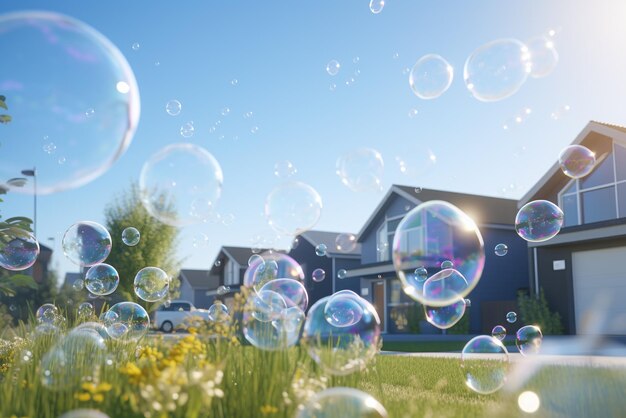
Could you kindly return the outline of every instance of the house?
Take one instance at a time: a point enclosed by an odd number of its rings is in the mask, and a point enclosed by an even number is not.
[[[408,320],[415,303],[403,291],[401,283],[396,275],[391,255],[393,239],[396,228],[407,212],[423,202],[434,200],[446,201],[460,208],[476,222],[483,236],[486,259],[481,280],[468,297],[471,301],[469,312],[471,333],[490,333],[493,326],[503,323],[507,311],[516,309],[517,291],[528,289],[528,267],[526,243],[514,231],[514,221],[517,210],[517,202],[513,200],[394,185],[390,189],[359,232],[358,241],[361,245],[361,267],[348,270],[347,278],[336,281],[335,291],[341,288],[350,288],[372,302],[379,314],[384,332],[393,333],[409,332]],[[495,256],[494,247],[500,243],[505,243],[509,250],[505,257]]]
[[[233,295],[238,292],[243,283],[244,274],[248,266],[248,261],[254,253],[250,247],[222,246],[220,250],[215,258],[210,271],[211,276],[215,278],[211,285],[205,293],[212,303],[214,300],[219,299],[230,308],[232,305]],[[223,295],[218,295],[218,287],[223,286],[229,287],[230,291]],[[262,253],[267,250],[259,250]]]
[[[195,307],[200,308],[209,308],[212,303],[214,298],[208,292],[212,289],[217,289],[219,277],[213,274],[208,270],[181,269],[179,275],[180,284],[179,293],[180,291],[179,299],[192,302]]]
[[[533,200],[544,199],[557,205],[564,211],[564,224],[559,234],[546,242],[528,242],[531,275],[530,286],[535,293],[543,289],[550,307],[561,315],[566,333],[573,334],[597,333],[626,336],[626,270],[621,262],[626,256],[626,127],[591,121],[571,143],[585,146],[595,153],[596,163],[592,172],[581,179],[573,179],[564,175],[557,161],[550,169],[518,203],[519,207]]]
[[[44,279],[48,278],[49,265],[52,255],[52,249],[40,243],[40,251],[38,256],[33,266],[29,269],[32,273],[33,279],[38,283],[42,283]]]

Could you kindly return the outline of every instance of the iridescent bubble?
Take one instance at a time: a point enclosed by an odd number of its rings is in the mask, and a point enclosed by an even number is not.
[[[516,334],[516,345],[520,353],[525,356],[538,354],[542,343],[543,336],[540,328],[534,325],[528,325],[519,329]]]
[[[37,323],[41,324],[45,323],[52,324],[56,322],[56,318],[61,314],[58,309],[54,304],[47,303],[40,306],[36,312],[36,319]]]
[[[384,241],[382,241],[378,243],[376,249],[378,253],[383,254],[387,254],[388,252],[389,246],[388,242]]]
[[[110,265],[103,263],[92,266],[87,272],[85,278],[85,286],[89,292],[95,295],[102,296],[112,294],[117,288],[119,284],[119,275],[116,269]]]
[[[289,236],[296,236],[314,227],[317,223],[320,217],[322,209],[322,199],[316,190],[307,184],[299,182],[286,182],[274,188],[266,198],[265,207],[265,215],[269,224],[276,232]]]
[[[169,292],[170,279],[167,273],[161,269],[156,267],[145,267],[136,274],[134,281],[134,291],[137,296],[143,300],[150,302],[154,302],[163,299]]]
[[[330,60],[326,66],[326,71],[329,75],[333,76],[337,75],[340,69],[340,63],[336,60]]]
[[[73,18],[52,12],[32,11],[21,11],[0,16],[0,42],[4,47],[2,51],[3,61],[13,63],[0,73],[0,84],[11,121],[2,126],[3,137],[20,139],[3,143],[0,159],[0,178],[15,177],[15,172],[26,167],[36,167],[37,194],[49,194],[87,184],[107,171],[129,146],[138,123],[140,110],[139,92],[132,70],[124,56],[108,39],[91,27]],[[48,154],[32,152],[40,148],[39,139],[45,135],[55,139],[48,151],[58,148],[72,164],[60,167],[56,158],[52,159]],[[34,182],[29,182],[22,187],[11,187],[16,191],[32,195]],[[86,108],[98,109],[93,115],[88,117],[85,113]]]
[[[501,341],[490,336],[482,335],[473,338],[466,344],[462,351],[461,358],[461,365],[466,385],[472,390],[480,394],[490,394],[495,392],[502,388],[506,381],[506,377],[509,366],[509,356],[508,352]]]
[[[10,227],[0,231],[0,267],[13,271],[20,271],[25,270],[32,266],[36,261],[40,251],[39,244],[32,234],[22,229],[14,227]]]
[[[327,246],[324,244],[319,244],[315,247],[315,251],[316,255],[322,257],[327,255]]]
[[[347,270],[343,269],[341,269],[337,271],[337,278],[339,279],[343,279],[347,277]]]
[[[359,300],[360,297],[354,292],[350,290],[342,290],[331,295],[324,309],[324,314],[326,319],[329,324],[335,327],[348,327],[357,324],[363,316],[363,308]]]
[[[246,340],[259,349],[272,351],[284,349],[294,345],[298,342],[301,327],[305,317],[304,312],[295,305],[289,308],[283,307],[284,300],[277,294],[271,291],[263,291],[265,302],[260,302],[257,295],[252,296],[252,308],[245,309],[243,317],[243,332]]]
[[[122,235],[122,240],[125,245],[130,246],[135,246],[139,243],[140,239],[140,233],[136,228],[132,227],[128,227],[123,230]]]
[[[317,269],[315,269],[312,273],[312,280],[315,282],[320,282],[324,280],[325,278],[325,272],[323,269],[319,268]]]
[[[559,162],[562,172],[569,177],[576,179],[584,177],[592,171],[596,162],[595,153],[583,146],[579,145],[570,145],[562,150],[559,156]]]
[[[541,36],[539,37],[533,38],[526,42],[530,56],[531,66],[530,76],[534,78],[544,77],[550,74],[556,67],[558,63],[559,57],[554,45],[554,42],[550,39]]]
[[[249,257],[248,262],[248,266],[251,266],[252,264],[259,263],[263,263],[263,257],[257,254],[253,254],[253,255]]]
[[[220,295],[224,295],[231,292],[231,287],[222,285],[217,288],[217,294]]]
[[[195,132],[195,129],[193,121],[190,121],[180,126],[180,135],[185,138],[189,138],[193,136]]]
[[[249,308],[255,320],[262,322],[270,322],[280,317],[282,310],[286,308],[287,304],[282,296],[276,292],[269,290],[261,290],[256,294],[252,294],[249,300]]]
[[[418,282],[422,282],[426,281],[428,277],[428,273],[426,268],[422,266],[420,266],[415,270],[414,275],[414,279],[418,281]]]
[[[377,14],[381,12],[382,12],[383,8],[384,8],[385,2],[384,0],[370,0],[369,8],[372,13]]]
[[[251,264],[249,265],[244,274],[244,285],[258,292],[267,283],[273,280],[279,279],[292,279],[300,282],[304,282],[304,274],[301,266],[292,258],[285,254],[274,252],[265,252]]]
[[[145,162],[142,168],[139,185],[142,202],[149,213],[163,223],[174,226],[182,226],[198,223],[210,217],[221,194],[223,179],[222,169],[216,159],[204,148],[187,143],[169,145],[162,149]]]
[[[88,267],[100,263],[106,259],[111,251],[112,241],[111,237],[107,229],[98,223],[87,221],[76,223],[66,230],[62,240],[62,245],[65,256],[76,265]]]
[[[425,305],[436,307],[446,306],[469,294],[479,281],[484,267],[485,260],[484,245],[481,233],[472,219],[455,206],[447,202],[434,200],[420,204],[405,215],[396,230],[393,243],[393,262],[398,276],[402,282],[405,293],[415,300]],[[419,267],[439,269],[441,260],[452,260],[456,269],[443,269],[423,283],[415,272]],[[424,232],[428,230],[428,240]],[[436,246],[430,243],[437,242]]]
[[[104,317],[104,324],[111,338],[136,342],[142,338],[148,331],[150,323],[149,315],[144,308],[137,304],[132,302],[121,302],[112,306],[107,312]]]
[[[439,307],[424,306],[426,320],[439,329],[446,329],[450,328],[460,321],[464,314],[466,309],[466,305],[464,299],[460,299],[450,305]]]
[[[317,393],[308,400],[298,412],[295,418],[387,418],[388,414],[385,408],[374,398],[370,395],[357,389],[344,387],[334,387]]]
[[[208,310],[208,317],[211,321],[218,322],[228,322],[230,319],[230,317],[227,306],[222,303],[217,302],[211,305]]]
[[[83,279],[78,279],[73,282],[72,287],[75,291],[80,291],[84,289],[85,285],[85,284]]]
[[[285,179],[291,177],[297,173],[296,167],[289,161],[283,161],[277,162],[274,166],[274,175],[279,178]]]
[[[470,308],[471,306],[471,300],[469,299],[464,299],[466,307],[466,308]]]
[[[172,116],[176,116],[179,115],[182,109],[182,103],[177,100],[171,100],[166,103],[165,109],[168,114]]]
[[[501,325],[496,325],[492,330],[491,336],[501,341],[506,337],[506,332],[507,334],[506,328]]]
[[[503,243],[500,243],[496,245],[494,251],[497,256],[505,256],[508,252],[508,247],[507,245]]]
[[[517,316],[516,312],[511,311],[506,314],[506,319],[508,323],[515,323],[517,320]]]
[[[296,305],[301,311],[306,311],[308,304],[308,294],[304,286],[301,281],[287,278],[277,278],[279,279],[272,280],[263,285],[259,293],[266,291],[271,291],[280,295],[286,304],[287,309]]]
[[[518,91],[527,79],[532,67],[530,54],[526,45],[516,39],[504,39],[491,42],[480,47],[474,51],[466,61],[464,69],[464,78],[466,86],[472,95],[478,100],[487,102],[501,100],[511,96]]]
[[[528,203],[521,208],[516,215],[515,224],[515,228],[519,236],[530,242],[541,242],[549,240],[558,234],[564,222],[564,215],[562,210],[551,202],[544,200],[537,200]]]
[[[449,260],[446,260],[442,262],[440,267],[442,268],[440,269],[450,269],[454,268],[454,266],[453,262]]]
[[[336,375],[346,375],[357,371],[364,370],[379,350],[380,338],[381,331],[379,318],[374,307],[368,302],[359,297],[358,301],[363,311],[361,320],[351,326],[335,327],[328,322],[324,312],[330,297],[323,297],[310,308],[303,329],[303,342],[310,355],[326,372]]]
[[[94,307],[91,303],[87,302],[82,302],[79,306],[77,311],[80,318],[81,317],[86,318],[91,317],[93,316],[95,311]]]
[[[354,150],[343,155],[337,160],[336,167],[336,172],[343,184],[352,190],[357,192],[368,191],[380,191],[382,187],[382,178],[384,170],[384,164],[383,159],[380,153],[373,149],[362,148]]]
[[[350,252],[354,251],[357,245],[357,239],[355,235],[350,233],[342,233],[337,235],[335,239],[335,247],[337,251],[344,252]]]
[[[272,321],[272,325],[280,332],[293,333],[299,333],[301,327],[305,319],[305,314],[300,308],[296,306],[292,306],[285,309],[281,312],[281,316],[279,320]]]
[[[453,68],[444,58],[436,54],[429,54],[420,58],[413,67],[410,72],[409,79],[409,84],[414,94],[418,97],[425,100],[434,99],[439,97],[448,90],[452,82],[454,73]]]

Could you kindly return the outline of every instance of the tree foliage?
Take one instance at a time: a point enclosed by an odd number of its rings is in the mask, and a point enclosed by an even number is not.
[[[134,295],[133,285],[134,277],[139,270],[149,266],[162,268],[173,279],[170,292],[176,291],[173,287],[179,286],[177,280],[180,264],[175,253],[179,232],[177,228],[160,222],[149,214],[141,202],[138,187],[133,184],[129,190],[122,193],[105,210],[106,225],[113,239],[113,244],[111,252],[106,262],[116,268],[120,276],[120,283],[116,293],[125,300],[132,300],[145,304]],[[129,227],[133,227],[139,230],[141,237],[139,243],[133,247],[125,245],[122,241],[122,232]]]
[[[544,335],[558,335],[563,333],[563,327],[559,313],[551,311],[545,296],[543,289],[540,289],[539,298],[532,295],[528,295],[523,292],[518,293],[518,302],[521,318],[524,324],[533,325],[537,325],[541,330]]]

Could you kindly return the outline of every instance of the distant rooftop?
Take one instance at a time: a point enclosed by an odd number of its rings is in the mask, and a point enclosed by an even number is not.
[[[309,230],[299,235],[299,237],[303,238],[309,241],[314,247],[320,244],[326,245],[327,249],[327,253],[333,254],[344,255],[360,255],[361,251],[361,245],[357,244],[353,250],[349,251],[341,251],[336,248],[336,239],[340,232],[331,232],[325,231]]]
[[[211,275],[209,270],[180,269],[180,275],[184,277],[194,289],[210,289],[217,288],[219,285],[219,276]]]

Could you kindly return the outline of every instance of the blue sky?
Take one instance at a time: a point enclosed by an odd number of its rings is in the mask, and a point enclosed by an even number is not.
[[[183,123],[194,120],[195,135],[188,140],[209,150],[221,164],[225,181],[218,211],[235,216],[233,225],[208,224],[184,230],[179,252],[187,268],[208,268],[221,245],[249,245],[252,236],[268,229],[262,216],[264,197],[281,181],[272,174],[275,162],[289,160],[299,169],[295,179],[311,184],[320,194],[325,205],[317,229],[357,232],[383,196],[379,193],[354,193],[342,185],[335,173],[336,157],[359,146],[380,150],[385,162],[384,189],[395,183],[453,191],[520,198],[556,159],[560,150],[574,139],[590,119],[626,125],[626,60],[624,51],[626,4],[621,1],[528,0],[523,2],[430,0],[410,1],[389,0],[381,14],[371,14],[367,0],[298,2],[290,1],[235,1],[133,2],[112,0],[105,2],[58,1],[45,3],[45,9],[63,13],[88,23],[110,39],[126,57],[134,71],[141,95],[141,117],[135,137],[126,153],[102,176],[81,188],[40,197],[38,227],[40,241],[49,245],[48,237],[56,238],[54,263],[62,272],[78,270],[62,257],[60,243],[64,230],[77,220],[103,221],[103,208],[119,192],[138,179],[143,162],[162,147],[183,140],[178,131]],[[500,38],[528,39],[555,29],[554,41],[561,60],[549,77],[528,80],[514,96],[495,103],[483,103],[472,98],[462,83],[463,63],[475,48]],[[412,94],[405,70],[427,53],[441,54],[456,69],[451,88],[437,100],[423,101]],[[2,207],[3,216],[32,215],[32,196],[11,193]],[[42,1],[3,1],[1,12],[42,8]],[[501,126],[526,107],[533,109],[529,119],[514,129],[505,132]],[[183,104],[183,112],[175,118],[165,113],[165,104],[175,98]],[[343,65],[335,78],[325,73],[326,64],[334,58]],[[191,243],[198,230],[208,236],[208,245],[195,249]],[[566,105],[572,109],[557,120],[550,118],[551,113]],[[401,157],[411,174],[402,174],[395,157]],[[221,132],[209,133],[216,120],[224,120]],[[438,158],[436,164],[427,164],[430,151]],[[227,118],[219,115],[224,106],[231,110]],[[414,107],[420,113],[413,119],[407,115]],[[351,86],[344,85],[351,76],[356,78]],[[242,116],[252,111],[252,119]]]

